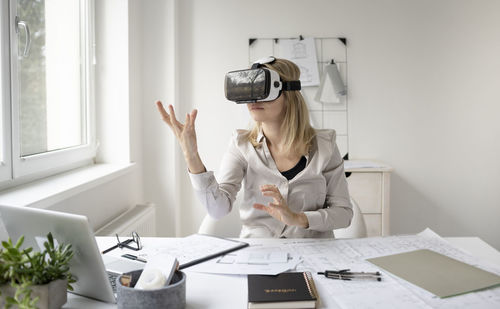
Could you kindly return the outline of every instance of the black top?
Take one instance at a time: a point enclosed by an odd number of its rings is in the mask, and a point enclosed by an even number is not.
[[[281,172],[282,175],[289,180],[293,179],[293,178],[305,168],[307,161],[306,157],[304,156],[302,156],[298,163],[292,168],[289,170]]]

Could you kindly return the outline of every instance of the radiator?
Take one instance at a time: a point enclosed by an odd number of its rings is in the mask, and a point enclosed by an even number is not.
[[[137,205],[122,214],[95,232],[95,236],[114,236],[117,234],[120,236],[130,236],[133,231],[137,232],[141,236],[156,236],[156,227],[155,204],[148,204],[146,205]]]

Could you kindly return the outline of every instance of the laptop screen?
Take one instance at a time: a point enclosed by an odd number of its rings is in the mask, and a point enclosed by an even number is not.
[[[78,282],[72,284],[74,290],[73,293],[107,302],[115,302],[115,296],[108,278],[101,254],[98,249],[93,233],[90,228],[87,217],[84,216],[28,207],[0,206],[0,220],[2,220],[9,237],[15,242],[24,234],[25,240],[22,247],[31,247],[37,251],[43,250],[42,243],[50,231],[57,243],[71,244],[74,254],[70,264],[70,270]],[[123,270],[142,269],[144,264],[123,259],[119,259],[124,265],[117,264],[116,260],[112,261],[107,256],[107,261],[112,263],[114,269]]]

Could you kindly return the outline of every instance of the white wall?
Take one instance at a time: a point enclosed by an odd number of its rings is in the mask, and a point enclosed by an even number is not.
[[[143,183],[146,200],[154,202],[157,206],[157,219],[156,223],[158,234],[172,236],[178,233],[180,226],[176,226],[176,216],[181,215],[176,211],[180,204],[179,182],[177,176],[181,167],[174,162],[179,161],[177,145],[163,124],[154,104],[156,100],[161,100],[166,104],[177,105],[178,90],[177,61],[176,27],[178,17],[176,13],[177,7],[176,1],[166,0],[150,0],[141,3],[142,7],[142,49],[141,61],[142,65],[141,86],[143,90],[141,108],[143,117],[142,122],[143,126],[141,146],[143,151],[144,171]]]
[[[150,106],[155,98],[165,95],[165,89],[178,90],[173,98],[180,116],[194,108],[199,109],[197,124],[199,150],[208,169],[217,170],[232,131],[247,126],[246,108],[226,101],[223,92],[223,78],[226,71],[247,67],[249,37],[345,36],[348,40],[348,61],[350,153],[351,158],[380,160],[394,167],[391,197],[391,224],[393,233],[415,233],[428,226],[444,236],[477,235],[500,250],[500,160],[500,122],[496,121],[500,112],[500,93],[496,90],[500,82],[500,34],[500,1],[415,0],[355,1],[290,1],[173,0],[144,2],[144,25],[157,25],[144,29],[144,47],[148,54],[143,56],[144,99],[143,138],[145,170],[145,197],[173,211],[178,208],[182,224],[178,232],[183,235],[195,232],[206,212],[194,198],[182,161],[176,173],[173,137]],[[173,11],[177,10],[172,28],[158,15]],[[180,185],[181,199],[172,205],[173,184]],[[168,61],[175,60],[174,75],[168,76]],[[176,52],[169,53],[166,44],[176,41]],[[172,229],[162,229],[161,233],[171,235]],[[170,80],[176,73],[179,77],[174,81]],[[172,222],[172,215],[164,220]]]
[[[103,184],[93,187],[49,207],[51,209],[86,215],[89,219],[93,229],[98,229],[124,211],[137,204],[147,202],[143,195],[143,176],[141,135],[142,111],[140,104],[142,100],[141,68],[142,58],[142,10],[139,1],[105,0],[107,1],[96,1],[96,57],[97,61],[96,70],[96,99],[98,139],[100,143],[99,153],[97,159],[97,163],[123,163],[134,162],[135,166],[129,171]]]

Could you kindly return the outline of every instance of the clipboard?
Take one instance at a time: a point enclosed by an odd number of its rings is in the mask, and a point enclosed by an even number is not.
[[[179,269],[183,269],[191,266],[211,259],[249,246],[249,244],[245,242],[230,239],[226,238],[202,234],[193,234],[182,239],[180,243],[184,246],[191,247],[191,252],[182,257],[178,257],[180,262]],[[201,242],[203,246],[199,248]],[[198,249],[193,247],[198,246]]]
[[[393,274],[428,291],[441,298],[450,297],[493,287],[500,285],[500,276],[454,259],[431,250],[425,249],[413,251],[397,254],[368,259],[366,260]]]

